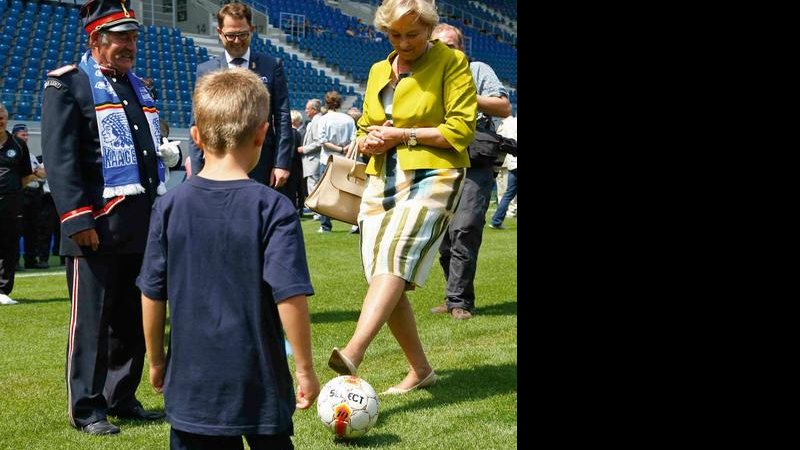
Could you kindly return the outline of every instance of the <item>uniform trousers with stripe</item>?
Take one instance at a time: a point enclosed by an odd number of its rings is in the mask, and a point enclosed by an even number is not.
[[[81,257],[68,256],[66,264],[68,285],[71,302],[71,312],[67,351],[66,373],[70,420],[74,427],[81,427],[106,418],[107,413],[142,405],[134,397],[142,376],[145,348],[142,324],[141,294],[135,283],[143,258],[143,254],[110,254]]]
[[[477,268],[478,254],[482,241],[482,237],[494,179],[493,166],[479,166],[473,162],[473,166],[468,169],[461,197],[453,218],[448,227],[440,247],[440,261],[446,281],[445,293],[448,310],[460,308],[474,313],[475,303],[474,280]]]

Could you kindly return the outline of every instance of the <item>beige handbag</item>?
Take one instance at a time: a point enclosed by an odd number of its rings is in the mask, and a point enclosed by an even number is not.
[[[366,185],[366,164],[356,159],[358,152],[353,152],[352,158],[336,155],[330,155],[325,169],[313,192],[309,194],[305,201],[305,206],[320,214],[349,224],[356,225],[360,207],[361,197]]]

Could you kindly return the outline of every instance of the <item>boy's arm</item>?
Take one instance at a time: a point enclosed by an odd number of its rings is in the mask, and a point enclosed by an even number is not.
[[[285,332],[293,351],[295,362],[295,373],[298,384],[296,395],[297,401],[296,408],[301,409],[307,409],[312,406],[320,391],[319,381],[313,367],[311,348],[310,315],[309,317],[307,300],[305,295],[297,295],[279,302],[277,306],[281,321]],[[148,353],[150,347],[148,343]]]
[[[150,382],[156,392],[162,393],[163,389],[165,370],[164,335],[166,316],[166,302],[154,300],[142,294],[142,317],[146,348],[150,363],[150,369],[149,374]]]

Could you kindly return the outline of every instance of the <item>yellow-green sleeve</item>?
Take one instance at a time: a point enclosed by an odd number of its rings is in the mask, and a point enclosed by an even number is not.
[[[444,96],[445,122],[437,127],[447,141],[458,151],[465,151],[474,138],[477,113],[477,90],[466,57],[460,52],[454,52],[457,56],[452,63],[445,66],[444,81]]]

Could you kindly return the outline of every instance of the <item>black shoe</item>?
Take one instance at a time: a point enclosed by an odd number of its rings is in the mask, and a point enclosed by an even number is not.
[[[120,428],[116,426],[111,424],[107,420],[103,419],[80,428],[80,431],[88,434],[95,435],[105,435],[116,434],[120,432]]]
[[[46,269],[50,268],[50,266],[47,262],[43,261],[38,261],[40,262],[36,262],[33,266],[33,268],[38,269]]]
[[[156,411],[147,411],[142,408],[142,406],[136,406],[131,408],[127,408],[123,410],[109,410],[108,414],[119,418],[139,420],[158,420],[165,417],[164,413]]]

